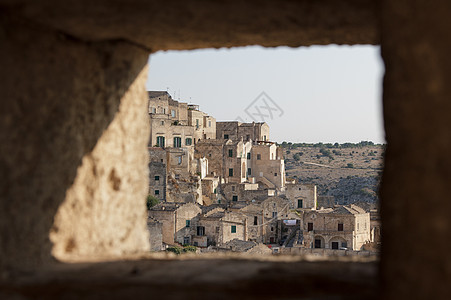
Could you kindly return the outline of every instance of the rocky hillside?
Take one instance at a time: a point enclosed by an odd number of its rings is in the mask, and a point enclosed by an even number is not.
[[[303,183],[310,183],[318,185],[318,195],[329,195],[334,196],[337,204],[348,204],[360,201],[369,202],[377,202],[380,177],[383,167],[383,159],[384,145],[375,145],[370,142],[365,142],[360,144],[314,144],[292,144],[288,143],[280,145],[285,149],[285,158],[287,178],[294,178]]]

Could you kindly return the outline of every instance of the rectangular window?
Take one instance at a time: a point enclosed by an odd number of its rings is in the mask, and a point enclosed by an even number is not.
[[[224,139],[229,139],[229,135],[228,134],[224,134]]]
[[[229,168],[229,177],[233,177],[233,168]]]
[[[174,143],[173,147],[177,148],[181,147],[181,137],[174,137]]]
[[[233,225],[231,227],[231,233],[236,233],[236,227],[237,226]]]
[[[238,202],[238,196],[237,195],[233,195],[232,197],[232,201],[236,202],[237,200]]]
[[[186,227],[190,227],[190,220],[186,220]]]
[[[330,248],[335,249],[339,249],[339,242],[332,242],[331,245],[332,247]]]
[[[215,231],[218,235],[220,231],[220,227],[216,227],[215,230]]]
[[[247,158],[248,160],[251,159],[251,153],[247,153]]]
[[[161,125],[164,126],[164,121],[161,121]]]
[[[177,159],[178,166],[179,165],[183,164],[182,163],[182,156],[178,156]],[[178,179],[177,177],[176,179]]]
[[[313,231],[313,223],[308,223],[308,231]]]
[[[252,224],[257,225],[258,225],[258,217],[256,216],[254,216],[254,223]]]
[[[248,168],[248,176],[251,176],[251,168]]]
[[[233,191],[235,191],[236,187],[234,186],[232,186],[231,189]]]
[[[176,116],[176,111],[175,110],[171,110],[171,115],[174,119]]]
[[[297,207],[299,208],[303,208],[303,200],[302,199],[298,199]]]
[[[184,245],[186,245],[190,243],[190,238],[188,237],[184,237]]]
[[[347,242],[342,242],[341,244],[342,248],[347,248]]]
[[[250,135],[246,135],[246,140],[250,140]]]
[[[186,138],[185,141],[185,145],[190,146],[188,145],[192,145],[192,138]]]
[[[339,223],[338,226],[338,231],[343,231],[344,229],[343,223]]]
[[[274,173],[275,178],[277,175],[277,173]]]
[[[157,136],[157,147],[161,147],[164,148],[165,146],[165,137],[161,136]]]
[[[233,157],[233,149],[229,149],[228,152],[228,157]]]
[[[197,236],[204,236],[205,234],[205,227],[203,226],[197,226]]]
[[[155,190],[154,193],[155,195],[159,195],[160,191],[159,190]]]
[[[272,218],[277,218],[277,212],[272,212]]]
[[[261,160],[261,154],[257,154],[257,160]]]
[[[159,176],[155,176],[155,181],[159,181]]]
[[[208,121],[208,127],[211,127],[211,121]]]
[[[196,119],[196,129],[199,129],[199,119]]]
[[[156,114],[156,108],[152,108],[152,113],[155,114]]]

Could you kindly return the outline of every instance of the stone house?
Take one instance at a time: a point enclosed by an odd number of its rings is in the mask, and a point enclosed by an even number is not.
[[[309,248],[341,249],[344,248],[351,250],[360,250],[363,245],[371,239],[370,232],[370,214],[358,206],[352,205],[347,206],[339,206],[335,208],[330,208],[310,211],[306,210],[303,211],[303,227],[304,247]]]
[[[148,194],[157,197],[160,201],[166,201],[167,174],[167,157],[166,152],[164,149],[157,147],[149,147],[149,184],[149,190]]]
[[[270,244],[279,243],[282,238],[280,223],[279,221],[283,219],[288,217],[290,213],[290,201],[283,195],[279,196],[269,197],[259,203],[262,208],[263,224],[266,228],[263,231],[263,243]]]
[[[241,183],[246,181],[251,174],[251,170],[249,166],[251,158],[252,141],[245,142],[241,140],[236,142],[230,140],[226,140],[223,150],[223,160],[224,164],[222,169],[223,171],[222,175],[225,181],[226,182],[230,182]]]
[[[173,203],[161,203],[149,209],[148,213],[149,217],[157,220],[162,223],[162,237],[163,243],[171,245],[175,243],[184,244],[190,244],[190,237],[191,221],[201,213],[202,211],[199,205],[194,203],[187,203],[183,204]]]
[[[260,187],[260,184],[256,183],[242,182],[244,183],[224,183],[220,185],[221,196],[222,194],[226,202],[232,204],[238,201],[252,202],[252,200],[265,199],[269,196],[274,196],[276,192],[275,189],[264,189]]]
[[[172,99],[168,92],[164,91],[149,91],[148,111],[150,118],[150,124],[151,130],[149,142],[149,146],[168,147],[178,148],[178,147],[194,145],[198,141],[204,139],[214,139],[216,135],[216,119],[199,110],[199,105],[190,105]]]
[[[206,247],[210,245],[221,246],[230,240],[237,239],[247,241],[246,222],[247,222],[246,217],[242,214],[237,212],[224,210],[223,208],[218,207],[202,215],[198,216],[194,222],[195,226],[191,231],[193,245],[202,247]]]
[[[232,121],[228,122],[216,122],[216,139],[221,140],[228,140],[237,141],[241,140],[248,141],[265,141],[269,140],[269,126],[265,122],[261,122],[257,123],[256,122],[248,123],[243,123],[236,121]]]
[[[285,189],[285,194],[291,202],[293,208],[297,208],[316,209],[317,205],[317,189],[316,185],[312,184],[288,183],[287,182]]]
[[[149,217],[147,221],[147,226],[149,233],[150,250],[153,251],[159,251],[163,250],[163,224],[156,219],[155,218]]]
[[[216,119],[213,117],[199,110],[199,106],[191,104],[188,107],[188,125],[193,127],[194,141],[196,143],[201,140],[214,139],[216,138]]]
[[[282,149],[271,142],[255,142],[252,146],[250,157],[250,167],[249,174],[254,177],[256,181],[265,184],[269,188],[275,188],[283,191],[285,187],[285,168]]]

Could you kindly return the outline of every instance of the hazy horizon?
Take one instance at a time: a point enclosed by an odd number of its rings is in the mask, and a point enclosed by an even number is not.
[[[189,51],[170,51],[153,53],[149,60],[149,76],[146,86],[147,90],[167,90],[175,100],[201,105],[200,109],[220,121],[240,120],[245,122],[264,121],[270,125],[270,139],[279,143],[283,141],[297,143],[337,143],[368,141],[385,144],[382,115],[382,77],[384,71],[379,46],[321,46],[294,48],[283,47],[267,48],[252,46],[252,47],[224,49],[208,49]]]

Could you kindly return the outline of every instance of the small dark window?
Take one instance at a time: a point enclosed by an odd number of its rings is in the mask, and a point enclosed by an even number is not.
[[[277,218],[277,212],[272,212],[272,218]]]
[[[228,155],[229,157],[233,157],[233,149],[229,149],[228,151]]]
[[[270,227],[272,228],[270,229],[272,233],[274,231],[274,227]]]
[[[156,190],[154,191],[155,195],[159,195],[160,191],[158,190]]]
[[[159,181],[159,176],[155,176],[155,181]]]
[[[216,233],[219,233],[220,231],[220,227],[216,227],[215,230]]]
[[[190,138],[186,138],[185,140],[185,144],[188,145],[192,145],[192,139]]]
[[[231,228],[231,233],[236,233],[236,225],[232,225]]]
[[[339,223],[338,226],[338,231],[343,231],[343,223]]]
[[[190,227],[190,220],[186,220],[186,227]]]
[[[258,217],[256,216],[254,216],[254,225],[258,225]]]
[[[277,173],[274,173],[274,176],[277,176]]]
[[[201,226],[197,226],[197,236],[204,236],[205,232],[205,227]]]
[[[297,202],[298,208],[303,208],[303,200],[302,199],[298,199],[298,204]]]
[[[313,231],[313,223],[308,223],[308,231]]]
[[[248,168],[248,173],[247,171],[249,177],[250,175],[251,177],[251,168]]]
[[[347,248],[347,242],[342,242],[341,245],[343,248]]]
[[[246,135],[246,140],[250,140],[250,135]]]
[[[247,153],[247,159],[251,159],[251,153]]]
[[[237,200],[238,202],[238,196],[235,195],[232,197],[232,201],[236,202]]]
[[[332,247],[330,248],[334,249],[338,249],[339,247],[339,242],[332,242],[331,245]]]
[[[261,160],[261,154],[257,154],[257,160]]]
[[[233,177],[233,168],[229,168],[229,177]]]
[[[224,139],[229,139],[229,135],[228,134],[224,134]]]

